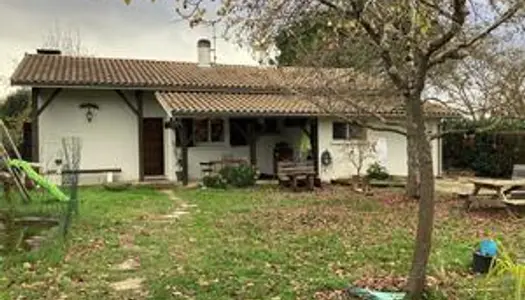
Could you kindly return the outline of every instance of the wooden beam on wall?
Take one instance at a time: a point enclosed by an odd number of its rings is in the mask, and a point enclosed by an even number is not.
[[[41,114],[47,107],[56,97],[62,90],[62,88],[56,88],[49,97],[44,103],[37,111],[37,116],[40,116]]]
[[[144,151],[143,128],[143,91],[135,91],[135,98],[137,106],[137,112],[138,134],[138,149],[139,177],[139,181],[144,181]]]
[[[312,157],[314,164],[315,174],[316,172],[316,177],[319,177],[319,145],[318,141],[319,137],[318,132],[318,118],[313,118],[310,123],[310,142],[312,150]]]
[[[179,129],[177,133],[180,134],[179,138],[181,142],[181,157],[182,177],[182,182],[184,186],[187,186],[189,181],[189,164],[188,159],[189,161],[188,148],[189,142],[187,136],[188,138],[187,132],[188,128],[186,128],[185,122],[180,122],[178,129],[179,127]]]
[[[124,93],[120,90],[115,90],[115,91],[119,96],[125,103],[136,116],[140,115],[139,114],[138,107],[138,101],[137,104],[137,108],[135,108],[127,98]]]
[[[31,99],[31,138],[32,142],[31,157],[33,162],[39,162],[39,112],[38,114],[39,108],[39,102],[41,89],[37,88],[32,88]]]
[[[255,129],[255,125],[252,121],[248,126],[248,140],[249,146],[250,160],[250,164],[254,167],[258,166],[257,165],[257,155],[256,146],[257,138]]]

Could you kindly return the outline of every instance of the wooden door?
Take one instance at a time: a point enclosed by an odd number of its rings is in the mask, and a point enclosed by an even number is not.
[[[164,175],[164,137],[163,118],[144,118],[143,123],[143,137],[144,157],[143,155],[144,163],[144,172],[145,176],[153,176]]]

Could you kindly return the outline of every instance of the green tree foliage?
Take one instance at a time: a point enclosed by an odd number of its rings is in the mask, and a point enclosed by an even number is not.
[[[30,90],[24,89],[20,89],[8,95],[2,102],[0,109],[0,115],[2,118],[9,117],[17,117],[26,114],[29,107],[30,97]]]
[[[485,177],[506,178],[510,178],[514,164],[521,164],[525,163],[525,135],[522,134],[525,130],[525,121],[519,119],[499,118],[476,120],[463,119],[457,120],[449,120],[443,124],[444,130],[452,132],[443,137],[443,145],[444,167],[448,169],[470,170],[474,172],[476,176]]]
[[[31,92],[27,89],[19,89],[6,96],[2,101],[0,105],[0,116],[4,122],[15,142],[17,144],[21,141],[22,137],[23,123],[27,121],[29,116],[30,105],[30,96]]]
[[[324,12],[313,12],[304,16],[292,23],[282,27],[275,38],[275,45],[278,49],[279,53],[275,58],[275,63],[284,66],[317,66],[321,65],[325,67],[348,68],[362,69],[366,66],[367,71],[370,67],[379,65],[377,50],[363,35],[363,33],[356,30],[352,35],[348,36],[347,28],[342,28],[340,24],[336,24],[332,23],[333,17]]]

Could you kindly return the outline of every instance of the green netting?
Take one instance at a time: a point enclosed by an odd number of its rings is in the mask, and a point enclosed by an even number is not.
[[[36,172],[29,162],[17,159],[12,159],[7,162],[10,166],[15,168],[22,172],[32,180],[39,186],[51,194],[55,198],[60,201],[68,201],[69,198],[54,184],[47,179]]]

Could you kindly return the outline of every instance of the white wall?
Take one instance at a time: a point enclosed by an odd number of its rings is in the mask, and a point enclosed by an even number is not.
[[[320,162],[320,176],[322,181],[328,181],[340,178],[348,178],[357,173],[349,158],[349,152],[351,148],[351,142],[345,141],[334,141],[332,138],[332,126],[334,118],[319,118],[319,152],[320,156],[326,149],[330,152],[332,159],[332,163],[328,166],[323,166]],[[376,141],[383,138],[386,142],[387,150],[386,168],[391,175],[407,176],[407,159],[406,140],[405,136],[390,132],[383,132],[367,130],[367,136],[370,141]],[[439,144],[437,139],[432,141],[432,151],[434,172],[437,176],[439,169],[438,165],[439,162],[438,157],[439,153],[438,148]],[[437,133],[437,121],[431,121],[427,126],[433,133]],[[361,173],[365,173],[367,168],[370,163],[374,162],[374,159],[366,162]]]
[[[61,141],[63,137],[75,136],[80,138],[82,145],[80,164],[80,169],[121,168],[123,172],[116,177],[120,180],[138,180],[138,145],[137,120],[135,115],[117,94],[113,91],[64,89],[58,95],[42,113],[39,120],[40,162],[46,170],[56,170],[55,158],[63,158],[63,153]],[[146,93],[144,97],[144,117],[166,117],[166,114],[150,93]],[[79,105],[88,102],[98,104],[100,109],[94,113],[94,117],[91,123],[87,122],[85,115],[85,110],[80,109]],[[100,182],[105,175],[81,175],[81,183],[89,183]],[[165,155],[166,171],[171,170],[172,158],[168,151],[169,144],[165,143],[166,151]],[[50,93],[51,90],[44,90],[40,102],[40,106]],[[165,142],[171,139],[170,134],[166,129],[165,134]],[[127,94],[128,99],[133,99],[131,94]]]

